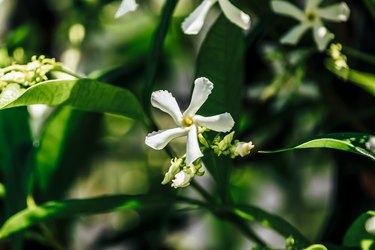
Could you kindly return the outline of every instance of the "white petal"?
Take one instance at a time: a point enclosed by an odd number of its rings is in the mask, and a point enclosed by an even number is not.
[[[248,30],[250,27],[250,16],[249,16],[245,13],[236,7],[232,4],[231,4],[229,0],[219,0],[219,3],[223,12],[228,19],[233,23],[245,30]]]
[[[304,12],[294,5],[288,2],[284,1],[275,0],[271,2],[271,7],[274,12],[282,15],[286,15],[294,18],[298,20],[303,21],[305,18]]]
[[[197,127],[194,125],[192,125],[188,133],[186,151],[186,164],[187,166],[191,164],[197,159],[203,156],[203,155],[199,147],[199,145],[197,135]]]
[[[334,37],[334,34],[333,34],[327,30],[327,29],[320,20],[318,20],[314,23],[313,32],[314,39],[317,45],[319,50],[321,51],[325,50],[325,49],[329,43]]]
[[[229,113],[222,113],[224,114],[214,115],[216,116],[205,117],[197,115],[194,116],[194,121],[199,125],[212,130],[219,132],[226,132],[230,131],[233,127],[235,122],[234,121],[232,117]]]
[[[146,136],[145,143],[147,145],[154,149],[159,150],[163,149],[170,141],[176,138],[186,135],[188,132],[186,129],[178,127],[178,128],[169,129],[165,130],[158,130],[160,131],[150,133]]]
[[[175,98],[174,98],[170,92],[164,90],[160,90],[152,93],[151,98],[151,105],[169,114],[174,120],[177,125],[181,124],[182,114],[178,105]]]
[[[115,15],[115,18],[118,18],[125,14],[129,12],[134,11],[136,10],[138,6],[135,0],[123,0],[120,6]]]
[[[204,103],[207,99],[209,95],[210,95],[213,88],[213,83],[208,80],[207,78],[202,77],[196,79],[194,84],[195,84],[192,95],[191,101],[188,108],[187,108],[183,114],[184,117],[189,116],[194,116],[195,114]]]
[[[318,9],[317,12],[319,16],[325,19],[331,20],[332,21],[343,22],[348,20],[350,14],[350,10],[347,4],[343,2],[341,3],[335,4],[327,7]]]
[[[202,27],[204,23],[205,18],[209,10],[212,6],[214,4],[218,1],[216,0],[204,0],[184,21],[182,24],[182,28],[185,34],[198,34]]]
[[[283,44],[289,44],[294,45],[298,43],[302,36],[310,26],[310,25],[306,23],[302,23],[294,27],[283,36],[280,41]]]
[[[323,1],[321,0],[307,0],[306,6],[305,9],[307,11],[311,11],[315,12],[315,9],[316,11],[318,5]]]

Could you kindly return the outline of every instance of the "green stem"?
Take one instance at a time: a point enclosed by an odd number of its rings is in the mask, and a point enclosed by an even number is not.
[[[216,204],[216,202],[214,198],[200,185],[194,180],[191,181],[191,186],[200,194],[201,194],[202,197],[205,198],[206,201],[213,205],[214,204]]]
[[[62,66],[59,67],[57,67],[53,70],[56,71],[70,75],[79,79],[80,79],[83,77],[70,70]]]
[[[167,0],[163,8],[160,22],[156,31],[154,34],[152,44],[151,51],[149,55],[146,74],[146,78],[144,86],[143,97],[143,102],[144,110],[151,120],[152,119],[151,115],[150,104],[150,99],[157,73],[157,69],[160,61],[160,58],[163,47],[164,41],[166,37],[172,16],[172,15],[177,4],[178,0]]]
[[[362,0],[366,6],[370,13],[373,19],[374,22],[375,20],[375,8],[374,1],[372,0]]]
[[[354,49],[349,47],[343,47],[343,50],[346,54],[359,59],[366,62],[373,64],[375,64],[375,56],[369,55],[368,54]]]

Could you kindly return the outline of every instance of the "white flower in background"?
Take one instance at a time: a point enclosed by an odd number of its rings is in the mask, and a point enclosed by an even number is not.
[[[366,145],[365,143],[367,149],[373,153],[375,153],[375,136],[372,136],[366,143]]]
[[[129,12],[134,11],[136,10],[138,6],[135,0],[122,0],[122,2],[120,6],[115,15],[116,18],[118,18]]]
[[[217,2],[218,2],[224,14],[230,21],[244,30],[248,30],[250,26],[250,17],[245,13],[240,10],[236,7],[228,0],[203,0],[203,2],[186,18],[182,24],[182,28],[185,34],[198,34],[202,27],[207,14],[210,8]]]
[[[159,150],[163,149],[170,141],[178,137],[187,136],[186,155],[186,166],[190,165],[197,159],[203,156],[198,144],[198,126],[204,127],[219,132],[226,132],[231,130],[234,124],[234,121],[229,113],[223,113],[218,115],[207,117],[196,115],[196,113],[208,98],[213,88],[213,83],[206,78],[202,77],[195,80],[194,87],[190,104],[183,114],[180,109],[175,99],[170,92],[163,90],[153,92],[151,98],[151,104],[155,107],[169,114],[174,120],[178,127],[150,133],[146,136],[145,143],[152,148]]]
[[[294,5],[286,1],[274,0],[271,3],[272,10],[279,14],[289,16],[300,21],[300,24],[294,27],[281,38],[281,43],[294,45],[298,43],[303,34],[311,27],[313,30],[313,36],[319,50],[322,51],[326,48],[329,42],[334,38],[334,34],[328,31],[324,25],[322,19],[338,22],[343,22],[348,20],[350,12],[350,10],[346,3],[342,2],[325,7],[317,7],[323,0],[307,0],[304,12]]]

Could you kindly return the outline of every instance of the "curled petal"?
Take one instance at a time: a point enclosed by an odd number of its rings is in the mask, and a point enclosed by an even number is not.
[[[288,2],[284,1],[275,0],[271,2],[271,7],[274,12],[279,14],[289,16],[301,21],[303,21],[305,18],[304,12],[294,5]]]
[[[210,95],[213,88],[213,83],[208,80],[207,78],[202,77],[196,79],[194,84],[195,84],[192,95],[191,101],[188,108],[186,110],[183,114],[184,118],[186,116],[194,116],[195,114],[204,103],[207,99],[209,95]]]
[[[229,113],[222,113],[224,114],[214,115],[216,116],[205,117],[197,115],[193,116],[196,123],[201,126],[218,132],[226,132],[230,131],[233,127],[235,122],[234,121],[232,117]]]
[[[138,6],[135,0],[123,0],[120,6],[115,15],[115,18],[118,18],[125,14],[129,12],[134,11],[136,10]]]
[[[160,90],[152,93],[151,98],[151,105],[169,114],[174,120],[177,125],[181,124],[182,115],[179,107],[176,100],[172,95],[170,92],[164,90]]]
[[[334,34],[333,34],[327,30],[327,29],[320,20],[317,20],[314,24],[313,30],[314,38],[315,41],[318,47],[319,51],[321,51],[325,50],[325,49],[329,43],[334,37]]]
[[[306,23],[302,23],[294,27],[283,36],[280,41],[283,44],[289,44],[294,45],[298,43],[302,36],[310,26],[310,25]]]
[[[240,27],[241,29],[248,30],[250,27],[250,16],[245,13],[236,7],[228,0],[219,0],[219,3],[223,12],[228,19],[233,23]]]
[[[192,125],[188,133],[186,151],[186,165],[188,166],[192,164],[195,160],[203,156],[203,155],[199,147],[199,145],[197,135],[197,127],[194,125]]]
[[[202,27],[204,23],[205,18],[209,10],[212,6],[214,4],[218,1],[216,0],[204,0],[184,21],[182,24],[182,28],[185,34],[198,34]]]
[[[159,150],[163,149],[170,141],[176,138],[183,136],[187,134],[187,130],[183,128],[178,127],[178,128],[169,129],[165,130],[158,130],[160,131],[150,133],[146,136],[145,143],[147,145],[154,149]]]
[[[338,22],[343,22],[348,20],[350,14],[350,10],[347,4],[343,2],[337,4],[331,5],[327,7],[318,9],[317,12],[319,16],[325,19]]]
[[[321,0],[307,0],[306,7],[305,6],[306,11],[315,11],[320,3],[323,1]]]

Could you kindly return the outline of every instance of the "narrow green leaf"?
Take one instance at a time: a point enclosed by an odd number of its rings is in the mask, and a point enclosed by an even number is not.
[[[25,209],[16,214],[7,220],[0,229],[0,238],[4,238],[28,228],[38,223],[61,218],[73,217],[79,215],[102,213],[120,209],[130,208],[137,209],[160,205],[160,197],[150,196],[113,195],[115,196],[105,196],[97,198],[83,199],[76,199],[61,201],[62,202],[51,201],[38,206]]]
[[[357,247],[364,250],[368,250],[375,249],[375,236],[366,231],[366,224],[368,220],[369,219],[375,216],[375,211],[368,211],[360,216],[354,221],[345,234],[343,242],[344,246],[353,247]]]
[[[94,80],[88,79],[78,79],[76,80],[56,80],[46,81],[35,85],[22,92],[12,91],[5,99],[1,98],[0,101],[0,109],[3,109],[34,104],[45,104],[53,106],[62,105],[68,105],[80,110],[98,112],[102,112],[116,114],[143,121],[143,114],[141,106],[134,95],[130,91]]]
[[[369,139],[372,136],[368,134],[356,133],[335,133],[331,134],[327,134],[307,141],[294,147],[290,147],[276,150],[268,151],[259,151],[259,153],[276,153],[281,152],[298,149],[315,148],[329,148],[334,149],[341,150],[362,155],[371,159],[375,161],[375,154],[367,150],[365,144]]]
[[[200,49],[197,61],[196,77],[206,77],[214,83],[214,89],[205,104],[200,110],[203,114],[209,115],[213,115],[225,112],[229,112],[233,117],[235,121],[239,120],[241,98],[243,93],[242,89],[244,77],[245,38],[242,30],[237,27],[227,20],[225,16],[221,15],[211,28],[208,33]]]
[[[292,236],[297,243],[306,247],[310,245],[311,243],[294,227],[291,224],[280,217],[267,212],[259,208],[253,206],[247,205],[237,205],[233,211],[242,218],[250,221],[254,221],[258,222],[264,226],[272,229],[276,231],[284,237],[287,238]]]
[[[35,162],[35,185],[43,200],[60,200],[65,194],[66,190],[70,188],[70,184],[74,182],[80,173],[84,173],[89,166],[89,158],[92,157],[92,153],[98,133],[101,131],[101,124],[102,114],[90,113],[73,109],[65,106],[56,110],[45,125],[36,151]]]
[[[221,15],[209,30],[201,46],[197,60],[196,77],[206,77],[213,82],[214,86],[212,93],[199,112],[201,115],[214,115],[226,112],[230,113],[235,121],[239,120],[241,96],[244,77],[244,62],[245,40],[243,31],[228,21],[224,15]],[[232,164],[231,160],[215,157],[207,153],[204,159],[206,165],[218,184],[217,188],[223,202],[226,203],[230,202],[229,183],[229,178]]]
[[[338,69],[335,67],[333,62],[329,61],[326,65],[327,69],[328,69],[339,77],[346,81],[347,80],[351,81],[371,94],[375,96],[375,75],[373,74],[358,71],[351,69],[341,68],[343,69]]]

